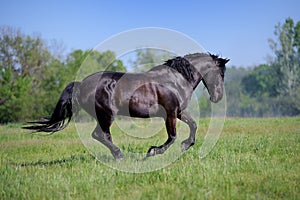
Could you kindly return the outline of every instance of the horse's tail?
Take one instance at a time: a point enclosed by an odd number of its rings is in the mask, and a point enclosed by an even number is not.
[[[75,90],[80,84],[80,82],[70,82],[63,91],[50,118],[44,118],[41,120],[37,122],[28,122],[31,123],[36,124],[36,125],[24,127],[22,128],[28,129],[35,130],[38,132],[49,132],[53,133],[61,130],[65,128],[69,123],[72,117],[73,113],[77,108],[77,101],[78,100],[74,99],[74,104],[76,107],[72,109],[72,97]]]

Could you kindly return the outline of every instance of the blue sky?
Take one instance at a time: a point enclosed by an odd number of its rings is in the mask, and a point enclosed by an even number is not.
[[[55,39],[63,42],[66,48],[66,52],[76,49],[88,49],[93,48],[98,44],[111,36],[130,29],[146,27],[159,27],[171,29],[181,32],[189,36],[195,40],[210,52],[220,54],[225,57],[231,58],[230,65],[243,66],[251,66],[266,62],[268,55],[272,55],[268,42],[268,38],[274,38],[274,27],[279,22],[283,23],[286,18],[290,17],[296,21],[300,20],[300,0],[240,1],[206,1],[165,1],[161,0],[141,1],[116,1],[112,0],[104,1],[95,1],[87,0],[83,1],[65,0],[38,1],[28,0],[24,1],[8,0],[0,0],[0,25],[7,25],[18,28],[27,34],[34,34],[39,33],[45,40],[49,41]]]

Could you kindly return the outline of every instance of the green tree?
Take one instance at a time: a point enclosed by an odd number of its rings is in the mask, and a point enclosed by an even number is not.
[[[24,118],[28,117],[28,111],[30,110],[29,105],[29,97],[28,92],[30,91],[31,81],[31,77],[23,77],[19,76],[14,78],[14,70],[11,68],[3,68],[0,72],[0,96],[5,98],[7,100],[0,107],[0,123],[5,123],[13,121],[19,121]]]
[[[279,94],[276,88],[277,87],[280,80],[278,75],[273,66],[263,64],[256,67],[252,70],[244,77],[243,78],[241,82],[243,89],[243,91],[247,93],[250,97],[254,97],[258,98],[262,96],[275,97]]]
[[[280,76],[280,81],[278,85],[278,91],[281,95],[285,95],[292,96],[296,95],[297,88],[300,84],[300,21],[295,24],[291,18],[287,18],[284,24],[278,24],[275,28],[274,34],[277,38],[277,43],[274,39],[269,39],[271,49],[272,49],[276,57],[272,63],[273,66],[277,72],[278,76]]]
[[[277,97],[275,103],[276,103],[276,107],[282,115],[300,115],[300,93],[299,95],[300,87],[300,20],[296,24],[291,18],[287,18],[284,24],[279,24],[275,27],[275,31],[274,33],[277,38],[277,41],[270,39],[270,46],[274,53],[276,57],[271,64],[277,72],[277,75],[280,80],[277,87],[279,95]]]
[[[48,63],[51,56],[43,40],[39,37],[32,37],[22,34],[19,30],[8,27],[0,27],[0,97],[7,99],[0,109],[0,123],[6,123],[12,121],[19,121],[28,117],[34,110],[32,106],[35,98],[33,91],[38,88],[41,79],[43,67]]]

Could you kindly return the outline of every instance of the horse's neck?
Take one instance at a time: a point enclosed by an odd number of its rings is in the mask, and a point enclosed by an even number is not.
[[[188,60],[192,65],[195,69],[195,71],[193,75],[195,79],[195,80],[193,84],[193,89],[195,89],[201,81],[205,75],[206,74],[207,74],[209,70],[208,65],[205,64],[205,63],[197,61],[193,59],[188,59]]]
[[[193,85],[193,90],[195,90],[198,85],[201,81],[202,79],[202,77],[199,73],[196,79],[195,77],[195,79]]]

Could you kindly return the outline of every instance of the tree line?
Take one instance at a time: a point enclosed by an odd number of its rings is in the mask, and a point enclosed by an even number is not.
[[[116,59],[115,53],[110,51],[100,52],[89,50],[75,50],[64,56],[58,53],[57,45],[52,46],[38,35],[32,36],[24,34],[20,30],[10,27],[0,27],[0,123],[17,122],[22,122],[50,115],[62,91],[67,84],[75,79],[78,73],[83,75],[82,78],[95,69],[99,71],[107,70],[124,71],[131,69],[138,71],[146,70],[156,64],[173,56],[164,52],[151,52],[151,50],[139,50],[135,60],[131,62],[132,66],[125,66],[121,60]],[[300,115],[300,22],[295,23],[291,18],[287,18],[284,23],[276,25],[274,32],[276,39],[269,39],[270,47],[275,55],[273,59],[261,65],[245,68],[228,66],[225,76],[225,84],[227,100],[227,115],[234,117],[255,117],[278,116],[293,116]],[[210,116],[210,102],[203,94],[199,96],[200,116]],[[80,71],[83,61],[89,70]]]
[[[228,70],[226,74],[227,78],[228,78],[226,84],[227,96],[229,99],[228,114],[233,116],[250,117],[290,116],[295,116],[300,114],[300,20],[296,24],[291,18],[287,18],[283,24],[279,23],[275,26],[274,34],[277,39],[269,39],[270,47],[274,54],[274,56],[269,62],[250,68],[237,68],[233,67]]]

